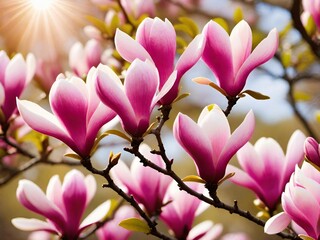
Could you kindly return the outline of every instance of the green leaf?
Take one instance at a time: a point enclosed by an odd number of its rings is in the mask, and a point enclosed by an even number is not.
[[[194,21],[193,19],[186,17],[181,17],[180,16],[179,21],[187,26],[188,26],[188,27],[192,33],[192,37],[194,37],[199,34],[199,29],[197,25]]]
[[[316,25],[311,15],[310,15],[307,20],[307,24],[304,26],[306,31],[310,37],[312,35],[316,32],[317,28]]]
[[[318,111],[315,113],[316,119],[320,124],[320,111]]]
[[[136,218],[127,218],[129,219],[125,219],[120,222],[119,225],[120,226],[130,231],[141,232],[146,233],[146,234],[150,233],[150,229],[147,223],[143,220]]]
[[[19,143],[24,142],[29,142],[33,143],[36,147],[38,151],[42,151],[42,142],[44,139],[44,135],[40,133],[33,130],[31,131],[25,135],[18,139],[17,139]]]
[[[112,199],[107,200],[110,201],[110,205],[108,213],[107,213],[102,221],[106,219],[111,218],[114,214],[114,212],[118,209],[120,204],[121,204],[118,200]]]
[[[235,23],[237,23],[241,21],[241,19],[242,21],[244,17],[243,16],[243,12],[241,7],[237,7],[234,12],[233,15],[233,19]]]
[[[188,44],[187,44],[186,40],[181,37],[177,36],[176,40],[178,47],[182,48],[183,50],[186,46],[187,47]]]
[[[298,235],[301,239],[306,240],[315,240],[315,239],[309,236],[301,234]]]
[[[204,85],[208,85],[212,87],[213,88],[218,91],[225,96],[227,96],[227,94],[224,90],[224,89],[221,88],[213,82],[211,81],[207,78],[202,77],[198,77],[191,80],[195,82],[196,82],[196,83]]]
[[[182,93],[184,94],[180,94],[176,99],[174,99],[173,103],[177,102],[183,99],[184,98],[188,97],[190,94],[191,93]]]
[[[68,153],[64,154],[65,157],[69,157],[77,160],[82,160],[82,159],[78,154],[72,153]]]
[[[127,136],[127,135],[120,131],[116,130],[109,130],[105,132],[105,134],[109,134],[116,135],[128,141],[129,142],[131,142],[131,138]]]
[[[287,68],[291,66],[291,60],[292,54],[290,50],[288,50],[281,53],[281,61],[283,65],[283,66]]]
[[[229,33],[229,26],[227,22],[227,21],[222,18],[214,18],[213,21],[214,21],[219,24],[219,25],[225,29],[225,31]]]
[[[192,37],[193,35],[193,33],[191,29],[187,26],[183,24],[176,24],[175,23],[174,28],[176,31],[180,31],[185,33]]]
[[[112,17],[111,21],[107,29],[109,37],[110,36],[114,36],[116,30],[119,26],[120,24],[120,20],[118,14],[114,14]]]
[[[300,91],[295,91],[294,94],[294,99],[298,101],[307,101],[311,100],[312,97],[308,94],[304,92]]]
[[[218,185],[220,185],[225,181],[229,179],[235,175],[235,172],[232,172],[228,174],[218,181]]]
[[[244,91],[238,95],[247,94],[254,98],[258,100],[265,100],[270,99],[270,97],[262,94],[258,92],[251,90],[246,90]]]
[[[189,175],[185,177],[182,179],[182,181],[187,182],[196,182],[205,184],[207,182],[200,177],[195,175]]]
[[[104,21],[97,18],[93,16],[88,15],[87,17],[86,15],[86,19],[90,22],[103,33],[108,33],[107,27],[105,22]]]

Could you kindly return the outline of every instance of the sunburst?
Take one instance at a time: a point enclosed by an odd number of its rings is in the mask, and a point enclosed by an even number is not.
[[[83,0],[5,0],[0,2],[0,33],[4,38],[6,47],[9,51],[14,52],[19,51],[24,53],[32,51],[41,58],[55,58],[60,54],[67,51],[71,44],[80,33],[85,21],[85,15],[89,14],[90,8],[89,1]]]

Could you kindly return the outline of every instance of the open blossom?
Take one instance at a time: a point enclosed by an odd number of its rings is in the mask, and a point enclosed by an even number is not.
[[[131,165],[131,169],[129,169],[125,163],[121,161],[113,168],[111,172],[116,182],[126,188],[128,193],[133,195],[136,201],[142,204],[150,215],[159,213],[161,209],[164,204],[163,199],[169,184],[172,181],[170,177],[159,173],[153,169],[144,166],[140,162],[140,160],[137,156],[133,161]],[[160,156],[150,153],[151,149],[146,145],[140,145],[140,152],[149,160],[160,167],[165,168],[164,162]]]
[[[204,47],[204,39],[202,35],[198,35],[189,45],[181,56],[177,62],[176,67],[174,64],[176,52],[176,34],[174,28],[169,20],[162,21],[161,19],[157,18],[152,19],[147,17],[138,27],[136,35],[136,40],[133,39],[128,35],[120,30],[117,30],[115,40],[116,49],[124,59],[130,62],[137,58],[144,60],[148,59],[154,63],[159,71],[160,79],[159,89],[162,89],[174,71],[177,70],[177,76],[174,84],[172,88],[160,101],[161,104],[170,104],[177,97],[179,88],[179,83],[184,73],[190,69],[200,58]]]
[[[209,105],[203,109],[196,124],[189,116],[179,113],[175,120],[173,128],[174,136],[179,143],[187,152],[191,156],[195,162],[199,176],[207,182],[210,183],[216,184],[224,177],[226,168],[228,163],[232,157],[243,145],[247,143],[252,136],[255,124],[254,116],[252,111],[249,112],[240,126],[231,134],[228,121],[222,110],[216,105]]]
[[[305,142],[304,149],[306,157],[309,161],[320,168],[320,144],[313,138],[312,137],[308,137]]]
[[[91,39],[86,43],[85,48],[80,42],[76,42],[71,48],[69,54],[69,64],[71,68],[76,75],[80,77],[86,76],[91,68],[92,67],[96,67],[100,64],[101,60],[102,48],[100,42],[94,39]]]
[[[252,33],[249,25],[242,19],[234,28],[229,36],[227,32],[218,23],[211,21],[204,27],[203,31],[206,41],[202,58],[215,75],[219,86],[225,91],[228,96],[236,96],[241,92],[245,85],[248,76],[255,68],[264,63],[273,57],[278,47],[278,34],[276,29],[271,30],[266,38],[259,43],[252,53]]]
[[[23,91],[29,82],[33,77],[35,72],[36,66],[35,58],[32,54],[28,54],[26,61],[23,58],[21,54],[17,54],[10,60],[5,51],[0,51],[0,102],[1,110],[4,116],[4,121],[7,121],[16,110],[16,97],[20,97]]]
[[[265,226],[264,231],[269,234],[274,234],[282,231],[289,225],[291,221],[297,226],[301,234],[306,235],[315,240],[320,240],[320,178],[319,171],[307,162],[304,162],[300,170],[297,165],[295,171],[292,175],[290,181],[287,185],[281,199],[282,207],[284,211],[274,216],[268,220]]]
[[[259,199],[268,207],[270,211],[274,211],[279,203],[281,196],[286,184],[289,180],[291,175],[294,171],[295,166],[303,161],[304,154],[303,151],[303,144],[305,140],[305,136],[301,131],[297,130],[292,135],[288,143],[286,155],[285,155],[279,144],[272,138],[260,138],[253,147],[253,145],[249,143],[245,145],[237,152],[237,156],[239,163],[243,170],[233,166],[229,165],[227,171],[237,173],[231,179],[231,181],[241,186],[246,187],[254,191]]]
[[[20,180],[17,192],[17,198],[22,205],[29,210],[45,217],[45,221],[33,218],[29,219],[25,218],[14,218],[12,221],[13,225],[18,228],[25,231],[44,231],[58,235],[61,239],[72,240],[77,239],[86,228],[99,221],[106,215],[110,207],[110,201],[103,203],[81,222],[82,217],[84,212],[95,193],[96,189],[96,182],[92,175],[85,176],[77,170],[72,170],[67,173],[62,184],[57,174],[51,178],[47,187],[46,194],[35,184],[28,180]]]
[[[105,223],[105,224],[96,231],[96,234],[99,240],[127,240],[130,236],[132,233],[132,231],[127,230],[124,228],[119,226],[119,224],[122,220],[134,217],[136,217],[137,214],[134,209],[130,206],[121,206],[116,212],[113,218]]]
[[[141,137],[149,127],[149,122],[152,110],[161,97],[168,92],[172,85],[176,77],[176,72],[173,72],[165,86],[158,93],[159,79],[159,75],[157,70],[153,63],[148,60],[144,61],[137,59],[133,61],[128,70],[125,77],[124,86],[118,76],[107,66],[103,65],[99,65],[97,69],[96,89],[101,101],[116,112],[120,117],[123,129],[132,136]]]
[[[192,228],[193,222],[196,216],[202,213],[209,206],[197,198],[185,192],[180,190],[175,182],[172,182],[169,187],[165,196],[164,201],[168,203],[162,210],[160,217],[164,222],[170,229],[174,234],[177,239],[189,239],[187,240],[200,239],[204,240],[207,239],[215,239],[215,237],[221,234],[222,230],[222,225],[215,225],[215,227],[211,221],[206,221]],[[202,184],[191,182],[193,183],[188,183],[188,186],[195,191],[201,193],[204,191],[204,187]]]
[[[115,117],[116,114],[110,109],[101,103],[95,91],[94,84],[94,77],[95,71],[93,68],[88,75],[86,83],[81,79],[73,76],[69,79],[65,79],[64,75],[59,75],[53,85],[49,94],[50,105],[53,113],[49,112],[38,105],[32,102],[24,100],[17,100],[18,107],[21,115],[25,122],[32,128],[37,131],[47,135],[52,136],[62,141],[83,158],[88,157],[99,129],[105,124]]]
[[[320,0],[303,0],[303,6],[304,10],[310,14],[315,22],[319,30],[320,28]]]

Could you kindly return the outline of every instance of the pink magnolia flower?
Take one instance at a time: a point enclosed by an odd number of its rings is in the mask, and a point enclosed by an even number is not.
[[[61,64],[58,59],[56,59],[51,61],[39,60],[37,63],[36,73],[36,77],[35,79],[38,83],[40,85],[41,89],[47,93],[49,93],[51,87],[54,82],[59,74],[62,72],[62,68]]]
[[[131,231],[127,230],[124,228],[119,226],[119,223],[123,220],[129,218],[136,217],[137,215],[135,211],[132,207],[128,206],[121,206],[116,212],[112,220],[108,221],[101,227],[97,230],[96,234],[99,240],[127,240],[130,236],[132,233]]]
[[[88,73],[91,68],[92,67],[96,67],[100,64],[101,60],[102,48],[100,42],[94,39],[91,39],[86,43],[85,48],[80,42],[76,42],[71,48],[69,54],[69,64],[71,68],[76,75],[80,77],[82,77]]]
[[[153,0],[121,0],[121,3],[127,13],[131,15],[135,18],[137,19],[144,14],[146,14],[151,17],[155,16],[155,12],[156,10],[155,5],[155,1]]]
[[[52,136],[62,141],[83,158],[88,157],[99,129],[106,123],[115,117],[115,113],[110,109],[101,103],[95,91],[94,84],[94,77],[95,72],[94,68],[88,74],[86,84],[82,79],[73,76],[69,79],[65,79],[64,75],[59,75],[56,81],[53,85],[49,94],[50,105],[53,112],[52,114],[38,105],[32,102],[24,100],[17,100],[18,108],[23,119],[30,127],[37,131],[47,135]]]
[[[307,159],[312,163],[317,166],[320,167],[320,145],[314,138],[310,137],[308,137],[305,142],[304,147],[305,154]]]
[[[240,126],[231,134],[228,120],[220,108],[216,105],[209,105],[203,109],[196,124],[189,116],[179,113],[174,123],[173,130],[174,136],[179,143],[187,152],[191,156],[195,162],[199,176],[207,182],[209,183],[216,184],[224,177],[226,168],[228,163],[232,157],[252,136],[255,124],[254,116],[252,111],[249,112]]]
[[[237,173],[230,180],[239,185],[251,189],[264,204],[268,207],[271,212],[275,210],[279,201],[286,184],[289,180],[291,175],[294,171],[295,165],[301,163],[304,157],[303,148],[303,144],[305,140],[305,136],[301,131],[297,130],[292,135],[288,143],[286,155],[283,151],[278,143],[273,138],[260,138],[253,147],[253,145],[249,143],[245,145],[237,152],[237,156],[239,163],[243,170],[233,166],[229,165],[227,171]]]
[[[110,200],[102,204],[97,208],[85,219],[80,223],[82,217],[85,210],[95,194],[96,188],[96,182],[92,175],[84,177],[82,173],[77,170],[72,170],[66,174],[63,183],[61,183],[59,177],[56,175],[51,178],[47,187],[46,194],[35,184],[28,180],[20,180],[17,192],[17,198],[22,205],[29,210],[45,217],[45,221],[37,219],[17,218],[12,219],[13,225],[21,230],[28,231],[44,231],[56,234],[62,239],[72,240],[77,239],[86,228],[99,221],[106,215],[110,207]]]
[[[206,39],[205,47],[204,48],[202,58],[215,75],[219,86],[226,92],[228,96],[236,96],[241,92],[245,85],[248,75],[258,66],[264,63],[273,57],[278,47],[278,34],[276,29],[271,30],[268,35],[251,53],[252,47],[252,35],[250,26],[243,20],[234,27],[229,37],[227,33],[218,23],[211,21],[204,27],[203,32]]]
[[[136,35],[136,40],[134,40],[128,35],[120,30],[117,30],[115,40],[116,49],[124,59],[130,62],[137,58],[143,60],[147,59],[153,62],[156,66],[159,72],[160,78],[160,82],[159,89],[162,89],[175,69],[177,72],[177,76],[174,84],[172,88],[160,101],[161,104],[171,104],[178,94],[178,89],[181,78],[200,58],[204,47],[204,39],[202,35],[198,35],[189,45],[179,59],[175,67],[174,63],[176,52],[176,34],[174,28],[169,20],[162,21],[158,18],[150,19],[152,18],[146,18],[138,27]]]
[[[10,60],[5,51],[0,51],[0,104],[4,119],[0,121],[7,122],[12,115],[16,110],[16,97],[20,97],[20,96],[27,85],[33,77],[35,72],[36,65],[34,56],[32,54],[28,54],[26,61],[23,58],[21,54],[17,54]]]
[[[150,116],[153,109],[156,104],[170,89],[176,77],[176,72],[174,71],[168,80],[166,86],[163,86],[160,92],[158,92],[159,80],[159,75],[157,70],[153,63],[148,60],[144,61],[137,59],[132,62],[125,76],[124,86],[118,76],[107,66],[103,65],[99,65],[97,72],[96,86],[97,92],[102,102],[115,111],[119,115],[124,130],[134,137],[141,137],[146,130],[148,129]]]
[[[292,175],[290,181],[287,185],[281,199],[282,207],[284,211],[274,216],[268,220],[265,226],[264,231],[269,234],[274,234],[284,230],[288,226],[291,221],[298,226],[299,230],[304,232],[302,234],[310,237],[315,240],[320,239],[320,178],[319,171],[307,162],[304,162],[301,168],[296,167],[295,171]]]
[[[140,162],[140,160],[137,156],[133,161],[131,165],[131,169],[129,169],[125,163],[121,161],[113,168],[111,172],[116,182],[126,188],[127,192],[133,195],[136,200],[143,205],[150,216],[154,214],[158,214],[165,203],[163,199],[169,184],[172,180],[167,176],[159,173],[151,168],[145,167]],[[150,153],[151,149],[146,145],[142,144],[139,150],[146,158],[162,168],[165,168],[165,165],[162,159],[159,155],[152,154]]]
[[[221,239],[222,240],[250,240],[250,239],[247,235],[247,234],[239,232],[235,233],[229,233],[224,235]]]
[[[220,235],[222,229],[221,225],[213,226],[213,224],[209,221],[204,222],[198,226],[197,226],[192,229],[192,225],[194,220],[196,216],[202,213],[209,206],[197,198],[185,192],[180,190],[175,182],[172,182],[169,187],[165,196],[164,201],[168,203],[162,210],[160,217],[164,222],[170,229],[174,234],[177,239],[212,239],[208,236],[213,236]],[[195,191],[202,193],[204,190],[204,186],[201,184],[192,182],[187,185]]]
[[[310,14],[315,22],[319,30],[320,28],[320,1],[318,0],[303,0],[303,7],[306,12],[310,13]]]

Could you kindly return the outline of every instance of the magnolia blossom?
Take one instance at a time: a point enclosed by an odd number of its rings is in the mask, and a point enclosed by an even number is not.
[[[156,12],[155,5],[155,1],[153,0],[121,0],[121,3],[127,13],[131,15],[135,18],[137,19],[144,14],[146,14],[151,17],[155,16],[155,10]]]
[[[249,143],[245,145],[237,152],[237,156],[239,163],[243,170],[233,166],[229,165],[227,171],[236,173],[234,177],[231,178],[231,181],[237,184],[248,188],[255,192],[258,198],[268,207],[271,212],[275,210],[280,199],[282,193],[286,184],[289,180],[291,175],[294,171],[295,165],[301,163],[303,160],[304,155],[303,150],[303,144],[305,140],[305,136],[301,131],[297,130],[292,135],[288,143],[286,155],[283,151],[278,143],[273,138],[260,138],[253,147],[253,145]]]
[[[62,72],[62,68],[61,64],[58,59],[56,59],[51,61],[39,60],[37,63],[36,73],[36,77],[35,79],[38,83],[40,85],[41,89],[47,93],[49,93],[51,87],[54,82],[59,74]]]
[[[82,173],[77,170],[72,170],[67,173],[62,184],[57,174],[51,178],[47,187],[46,194],[35,184],[28,180],[20,180],[17,192],[17,198],[22,205],[29,210],[45,217],[45,221],[32,218],[31,219],[23,218],[16,218],[12,219],[13,226],[25,231],[44,231],[56,234],[62,239],[71,240],[77,239],[86,228],[99,221],[106,215],[110,207],[110,201],[103,203],[81,222],[82,217],[84,212],[95,193],[96,189],[96,182],[92,175],[84,177]]]
[[[53,85],[49,94],[50,105],[53,112],[52,114],[38,105],[32,102],[24,100],[17,100],[18,108],[23,119],[30,127],[37,131],[47,135],[52,136],[66,143],[71,149],[84,158],[88,157],[93,146],[97,133],[101,127],[115,117],[116,114],[110,109],[101,103],[95,91],[94,84],[94,79],[95,69],[93,68],[88,75],[86,83],[81,79],[73,76],[69,79],[65,79],[64,75],[59,75]]]
[[[28,54],[26,61],[23,58],[21,54],[17,54],[10,60],[5,51],[0,51],[0,104],[4,119],[0,120],[6,122],[16,110],[16,97],[20,97],[20,96],[27,85],[33,77],[35,72],[36,66],[35,58],[32,54]]]
[[[137,156],[133,161],[131,165],[131,169],[129,169],[125,163],[121,161],[113,168],[111,172],[116,182],[126,188],[128,193],[133,195],[136,200],[144,206],[147,212],[151,215],[159,213],[161,209],[164,204],[163,199],[169,184],[172,180],[167,176],[159,173],[151,168],[144,167],[140,162],[140,160]],[[165,168],[164,162],[160,156],[150,153],[151,149],[146,145],[141,145],[139,150],[146,158],[154,163],[160,167]]]
[[[304,10],[310,14],[315,22],[319,30],[320,28],[320,1],[318,0],[303,0],[303,6]]]
[[[119,226],[119,223],[123,220],[129,218],[136,217],[137,214],[133,208],[129,206],[121,206],[116,212],[113,218],[105,223],[104,225],[97,230],[96,234],[99,240],[127,240],[130,236],[132,233],[131,231],[127,230],[124,228]]]
[[[301,234],[306,235],[315,240],[320,239],[320,178],[319,171],[307,162],[304,162],[301,168],[296,167],[295,171],[292,175],[290,181],[287,185],[281,199],[282,207],[284,211],[274,216],[268,220],[265,226],[264,231],[269,234],[274,234],[283,231],[288,226],[291,221],[297,226]]]
[[[160,217],[164,222],[170,229],[174,234],[177,239],[203,239],[201,240],[209,239],[213,239],[222,233],[222,225],[215,225],[215,227],[211,221],[206,221],[192,228],[193,222],[196,216],[202,213],[209,206],[197,198],[185,192],[180,190],[175,182],[172,182],[169,187],[165,196],[164,201],[168,203],[162,210]],[[188,186],[197,192],[202,193],[204,189],[203,185],[198,183],[188,183]]]
[[[320,167],[320,145],[314,138],[310,137],[308,137],[305,142],[304,149],[306,157],[310,162],[319,167]]]
[[[88,73],[91,68],[91,67],[95,67],[99,65],[101,61],[102,48],[100,42],[94,39],[91,39],[86,43],[85,48],[80,42],[76,42],[71,48],[69,54],[69,64],[71,68],[76,75],[80,77],[82,77]]]
[[[174,66],[176,51],[176,34],[174,28],[169,20],[162,21],[158,18],[150,19],[152,18],[146,18],[138,27],[136,35],[136,40],[132,39],[129,35],[117,29],[115,40],[116,49],[124,59],[130,62],[137,58],[144,60],[148,59],[154,63],[159,71],[160,79],[159,89],[163,88],[170,77],[175,70],[177,71],[177,76],[174,84],[172,88],[160,101],[161,104],[170,104],[177,97],[179,84],[180,81],[185,72],[189,70],[200,58],[204,47],[204,39],[202,35],[198,35],[188,46],[177,62],[176,66]]]
[[[152,110],[156,104],[170,89],[176,77],[176,72],[173,72],[169,78],[166,85],[158,93],[159,79],[159,75],[157,70],[153,63],[148,60],[144,61],[137,59],[132,63],[127,72],[125,77],[124,86],[118,76],[108,66],[100,65],[97,69],[96,90],[102,102],[116,112],[119,116],[124,130],[134,137],[141,137],[149,127],[149,121]]]
[[[199,176],[207,182],[215,184],[224,177],[226,168],[228,163],[232,157],[252,136],[255,124],[254,116],[252,111],[249,112],[240,126],[231,134],[228,121],[222,110],[216,105],[209,105],[203,109],[196,124],[191,118],[186,115],[179,113],[174,123],[173,130],[174,136],[179,143],[187,152],[191,156],[195,162]]]
[[[215,75],[219,86],[225,91],[228,96],[237,96],[245,86],[248,75],[258,66],[264,63],[273,57],[278,47],[278,34],[276,29],[271,30],[266,38],[259,43],[252,53],[252,33],[249,25],[243,20],[234,27],[229,37],[227,32],[218,23],[211,21],[204,27],[203,32],[206,39],[206,43],[203,52],[202,58]]]

